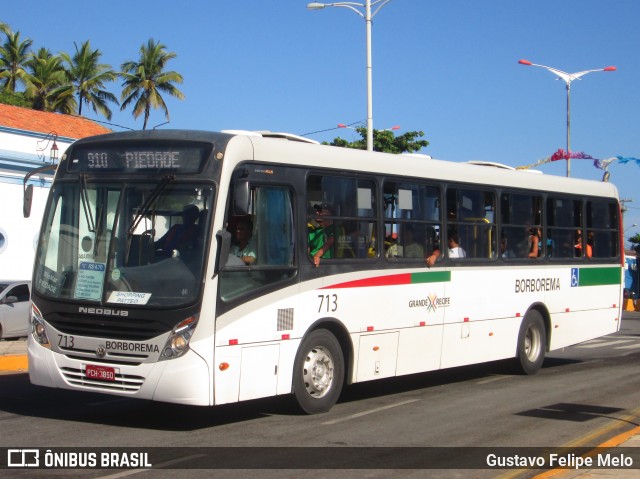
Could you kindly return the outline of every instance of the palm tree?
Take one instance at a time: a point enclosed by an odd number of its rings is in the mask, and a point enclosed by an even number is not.
[[[7,24],[0,22],[0,32],[6,34],[4,35],[9,35],[11,32],[11,28]]]
[[[142,45],[140,49],[140,57],[138,61],[127,61],[121,65],[123,84],[121,111],[133,103],[133,116],[137,119],[140,115],[144,114],[143,130],[147,125],[151,108],[162,108],[165,113],[165,118],[169,121],[169,112],[161,93],[167,93],[178,99],[184,99],[184,94],[175,87],[173,83],[183,83],[183,76],[174,71],[163,71],[167,63],[172,59],[176,57],[175,53],[167,52],[164,45],[149,38],[147,45]]]
[[[6,37],[5,42],[0,48],[0,78],[5,80],[2,90],[15,93],[17,85],[25,82],[26,73],[24,69],[25,64],[29,58],[28,51],[32,44],[32,40],[28,39],[20,42],[20,32],[13,33],[9,32]]]
[[[32,54],[26,64],[28,72],[26,79],[27,85],[25,95],[31,102],[34,109],[44,111],[55,111],[70,114],[75,112],[76,104],[73,94],[73,87],[67,80],[67,73],[63,65],[61,56],[53,55],[47,48],[41,48],[36,54]]]
[[[68,66],[68,79],[77,95],[77,115],[82,115],[83,104],[90,105],[94,112],[101,114],[110,120],[112,116],[111,110],[107,105],[108,101],[118,104],[116,96],[104,89],[105,84],[117,79],[117,73],[111,69],[111,65],[98,63],[102,53],[97,49],[91,51],[90,42],[86,41],[81,46],[72,57],[65,53],[60,54]]]

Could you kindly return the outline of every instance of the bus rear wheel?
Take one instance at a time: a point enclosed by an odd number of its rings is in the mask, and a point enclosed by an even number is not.
[[[298,404],[305,413],[312,414],[327,412],[336,403],[341,392],[344,380],[344,359],[341,347],[335,336],[325,329],[318,329],[310,333],[302,342],[298,352],[294,366],[293,391]]]
[[[546,348],[546,332],[542,315],[537,310],[531,310],[525,316],[522,322],[519,333],[517,351],[517,363],[521,372],[528,375],[536,374],[542,366],[544,360]]]

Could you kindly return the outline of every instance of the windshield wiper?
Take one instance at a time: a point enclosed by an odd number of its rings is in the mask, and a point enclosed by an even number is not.
[[[105,220],[105,216],[106,208],[98,208],[96,218],[96,228],[93,254],[95,259],[98,255],[98,251],[99,245],[101,241],[104,230]],[[105,204],[104,198],[105,200],[104,189],[101,196],[97,190],[96,193],[96,205]]]
[[[149,210],[151,206],[160,194],[166,187],[169,183],[175,180],[175,175],[165,175],[160,182],[152,192],[140,209],[127,233],[130,237],[133,233],[143,218]]]
[[[86,175],[84,174],[79,175],[80,183],[80,194],[85,215],[86,220],[88,225],[89,232],[95,233],[95,223],[91,211],[87,190]]]

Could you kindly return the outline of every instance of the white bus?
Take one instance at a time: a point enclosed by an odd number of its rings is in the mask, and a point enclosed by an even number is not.
[[[307,414],[330,410],[347,384],[510,358],[528,375],[539,371],[546,352],[618,331],[621,317],[623,260],[619,202],[614,185],[476,165],[323,146],[294,136],[242,132],[140,131],[97,136],[76,141],[60,161],[45,212],[33,275],[32,333],[28,344],[29,374],[33,384],[193,405],[216,405],[291,393]]]

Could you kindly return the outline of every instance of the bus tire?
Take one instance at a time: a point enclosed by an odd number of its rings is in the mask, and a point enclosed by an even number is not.
[[[537,310],[530,310],[525,316],[521,325],[518,338],[517,353],[517,363],[519,371],[524,374],[531,375],[536,374],[542,366],[544,360],[546,348],[546,331],[542,315]]]
[[[295,360],[293,375],[293,390],[297,403],[306,414],[315,414],[329,411],[337,401],[341,392],[344,380],[344,356],[339,342],[332,333],[324,329],[319,329],[312,332],[302,341]]]

